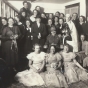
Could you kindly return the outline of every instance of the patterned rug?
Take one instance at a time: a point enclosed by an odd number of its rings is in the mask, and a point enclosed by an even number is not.
[[[32,87],[27,87],[20,83],[15,83],[6,88],[58,88],[56,87],[50,87],[52,86],[48,87],[43,87],[45,86],[37,87],[38,86]],[[88,88],[88,81],[84,81],[82,82],[81,80],[80,82],[69,85],[69,88]]]

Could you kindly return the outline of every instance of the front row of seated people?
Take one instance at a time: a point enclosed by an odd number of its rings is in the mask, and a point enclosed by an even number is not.
[[[69,46],[68,44],[64,45],[64,49],[62,51],[58,52],[56,52],[56,48],[55,45],[51,45],[49,49],[49,53],[45,53],[41,51],[41,46],[39,44],[35,44],[34,47],[34,52],[31,53],[27,55],[27,57],[29,61],[29,65],[30,69],[24,70],[26,71],[19,72],[16,74],[15,79],[26,86],[51,86],[63,88],[68,88],[68,86],[69,84],[81,81],[87,81],[88,79],[88,75],[85,69],[77,62],[75,58],[76,58],[76,54],[72,52],[69,52]],[[64,65],[64,69],[62,68]]]

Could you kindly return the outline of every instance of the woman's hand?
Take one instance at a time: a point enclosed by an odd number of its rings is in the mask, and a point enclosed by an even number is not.
[[[87,69],[82,68],[82,70],[86,71],[87,72],[88,72]]]
[[[58,66],[57,63],[52,63],[51,66],[51,68],[57,69]]]
[[[17,39],[18,37],[17,33],[15,36],[14,34],[14,39]]]
[[[38,70],[34,68],[33,69],[34,72],[39,73],[39,70]]]

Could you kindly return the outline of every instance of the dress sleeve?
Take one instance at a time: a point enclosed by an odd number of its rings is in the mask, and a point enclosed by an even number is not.
[[[34,53],[31,53],[27,55],[27,59],[32,60],[33,54]]]
[[[56,53],[57,61],[58,61],[62,60],[62,56],[58,53]]]

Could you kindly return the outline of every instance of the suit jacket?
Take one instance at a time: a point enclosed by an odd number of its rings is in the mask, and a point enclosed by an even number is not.
[[[40,22],[40,26],[38,28],[37,23],[34,23],[32,26],[32,30],[33,40],[33,44],[37,44],[36,43],[43,45],[42,46],[44,45],[47,34],[45,25],[41,23]],[[41,35],[41,39],[38,39],[39,32]]]

